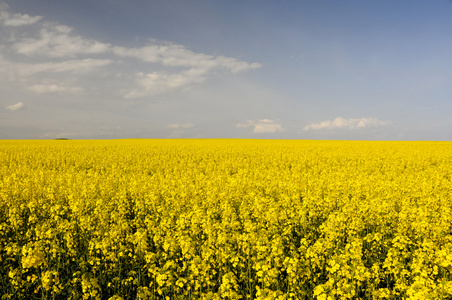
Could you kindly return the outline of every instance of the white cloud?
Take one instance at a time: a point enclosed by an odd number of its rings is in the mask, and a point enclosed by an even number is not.
[[[192,123],[173,123],[175,124],[171,124],[167,127],[169,128],[176,129],[185,129],[194,127],[194,124]]]
[[[136,74],[137,82],[142,88],[132,90],[126,93],[124,96],[126,99],[158,94],[164,93],[168,91],[182,88],[203,82],[205,79],[204,72],[199,70],[193,69],[174,74],[168,74],[156,72],[151,73],[147,74],[140,73]]]
[[[251,120],[247,120],[246,123],[240,123],[236,124],[237,129],[238,128],[247,128],[252,127],[253,129],[253,133],[261,134],[264,133],[270,133],[281,132],[285,130],[281,124],[276,122],[275,120],[267,119],[261,119],[263,120],[255,121]]]
[[[363,118],[355,119],[357,118],[346,119],[338,117],[333,120],[329,120],[323,121],[319,123],[312,123],[308,125],[303,128],[304,131],[313,130],[323,130],[344,129],[357,129],[372,128],[391,124],[391,121],[382,121],[375,118]]]
[[[69,72],[79,74],[90,72],[98,68],[106,66],[114,62],[113,60],[107,59],[90,59],[90,58],[78,60],[70,60],[59,62],[51,62],[30,64],[22,63],[17,63],[9,62],[0,57],[0,63],[4,70],[8,70],[11,76],[15,76],[26,77],[34,75],[38,73],[52,73]]]
[[[104,53],[109,50],[110,45],[98,41],[85,39],[76,35],[71,35],[72,30],[69,26],[57,25],[47,23],[40,31],[40,36],[37,38],[26,38],[14,44],[13,46],[18,53],[29,56],[34,55],[39,55],[51,57],[72,57],[78,54],[95,54]]]
[[[64,86],[53,84],[35,84],[37,85],[30,86],[28,89],[39,94],[52,93],[78,93],[84,90],[78,87],[72,87]]]
[[[123,57],[134,58],[144,62],[160,64],[164,66],[181,67],[205,71],[209,71],[215,69],[224,69],[233,73],[237,73],[262,67],[259,63],[250,63],[230,57],[220,56],[215,56],[194,52],[181,45],[165,42],[160,42],[155,40],[151,40],[151,45],[135,48],[130,48],[119,46],[114,46],[94,40],[84,39],[83,37],[72,34],[72,28],[65,26],[46,23],[40,31],[38,38],[25,38],[20,41],[16,42],[13,46],[17,53],[29,56],[38,55],[53,57],[71,57],[81,54],[89,54],[112,53],[119,57]]]
[[[35,23],[42,19],[42,17],[40,16],[30,16],[26,14],[11,14],[7,11],[9,6],[5,3],[0,3],[0,21],[2,21],[5,26],[10,26],[14,27],[26,25],[30,25]]]
[[[238,73],[246,71],[250,69],[257,69],[262,67],[263,66],[259,63],[249,63],[241,61],[236,60],[238,59],[228,57],[220,56],[216,58],[215,57],[214,63],[215,61],[216,66],[221,67],[230,71],[233,73]]]
[[[261,67],[259,63],[249,63],[232,58],[221,56],[216,57],[201,53],[196,53],[191,51],[180,45],[168,43],[162,43],[138,48],[113,47],[113,53],[121,57],[128,57],[137,59],[144,62],[160,64],[164,66],[188,68],[187,69],[176,73],[163,72],[155,72],[146,74],[142,73],[137,73],[137,84],[141,87],[124,93],[124,98],[134,98],[164,93],[170,91],[199,84],[206,80],[213,70],[218,69],[226,70],[232,73],[237,73]]]
[[[262,66],[258,63],[249,63],[228,57],[220,56],[216,57],[202,53],[198,53],[188,50],[184,46],[170,43],[160,43],[153,41],[157,45],[152,45],[136,48],[114,47],[112,52],[121,57],[131,57],[149,63],[158,63],[167,66],[175,66],[206,70],[204,71],[220,68],[228,70],[233,73],[237,73],[252,69],[260,68]]]
[[[22,102],[18,102],[18,103],[11,105],[5,107],[5,109],[12,111],[16,111],[22,109],[26,107]]]

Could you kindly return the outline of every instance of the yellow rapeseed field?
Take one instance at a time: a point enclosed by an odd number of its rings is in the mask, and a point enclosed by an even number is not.
[[[94,141],[0,141],[0,299],[452,299],[452,142],[291,141],[258,140],[98,140]]]

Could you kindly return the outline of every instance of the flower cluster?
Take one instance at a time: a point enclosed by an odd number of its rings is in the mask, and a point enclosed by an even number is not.
[[[452,143],[440,142],[267,141],[261,140],[114,140],[108,141],[0,141],[0,299],[313,299],[452,299]]]

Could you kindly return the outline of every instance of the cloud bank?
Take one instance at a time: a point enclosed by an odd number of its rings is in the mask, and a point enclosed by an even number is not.
[[[346,119],[338,117],[333,120],[329,120],[323,121],[319,123],[312,123],[308,125],[303,128],[304,131],[315,130],[324,130],[345,129],[356,129],[373,128],[388,125],[392,123],[389,121],[382,121],[375,118],[356,118]]]
[[[258,121],[248,120],[244,123],[237,123],[236,126],[238,128],[253,128],[253,133],[260,134],[281,132],[285,130],[281,124],[276,122],[275,120],[267,119],[263,119]]]
[[[140,47],[126,47],[86,38],[76,33],[74,29],[65,25],[46,21],[43,17],[10,13],[7,5],[0,2],[0,24],[4,25],[2,36],[0,36],[0,75],[5,75],[12,81],[21,82],[26,90],[37,93],[51,93],[66,90],[70,92],[79,91],[83,80],[80,74],[89,75],[97,80],[98,85],[92,84],[91,89],[83,89],[94,91],[96,86],[110,86],[109,93],[126,99],[146,97],[183,90],[202,84],[211,77],[220,74],[235,74],[262,67],[259,63],[251,63],[231,57],[211,55],[193,51],[184,46],[169,42],[152,39],[147,44]],[[118,82],[113,82],[112,78],[120,78]]]

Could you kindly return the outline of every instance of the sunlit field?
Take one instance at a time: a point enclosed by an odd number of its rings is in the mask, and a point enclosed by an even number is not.
[[[279,140],[114,140],[70,141],[0,141],[0,299],[451,299],[452,293],[452,143],[442,142],[285,141]]]

